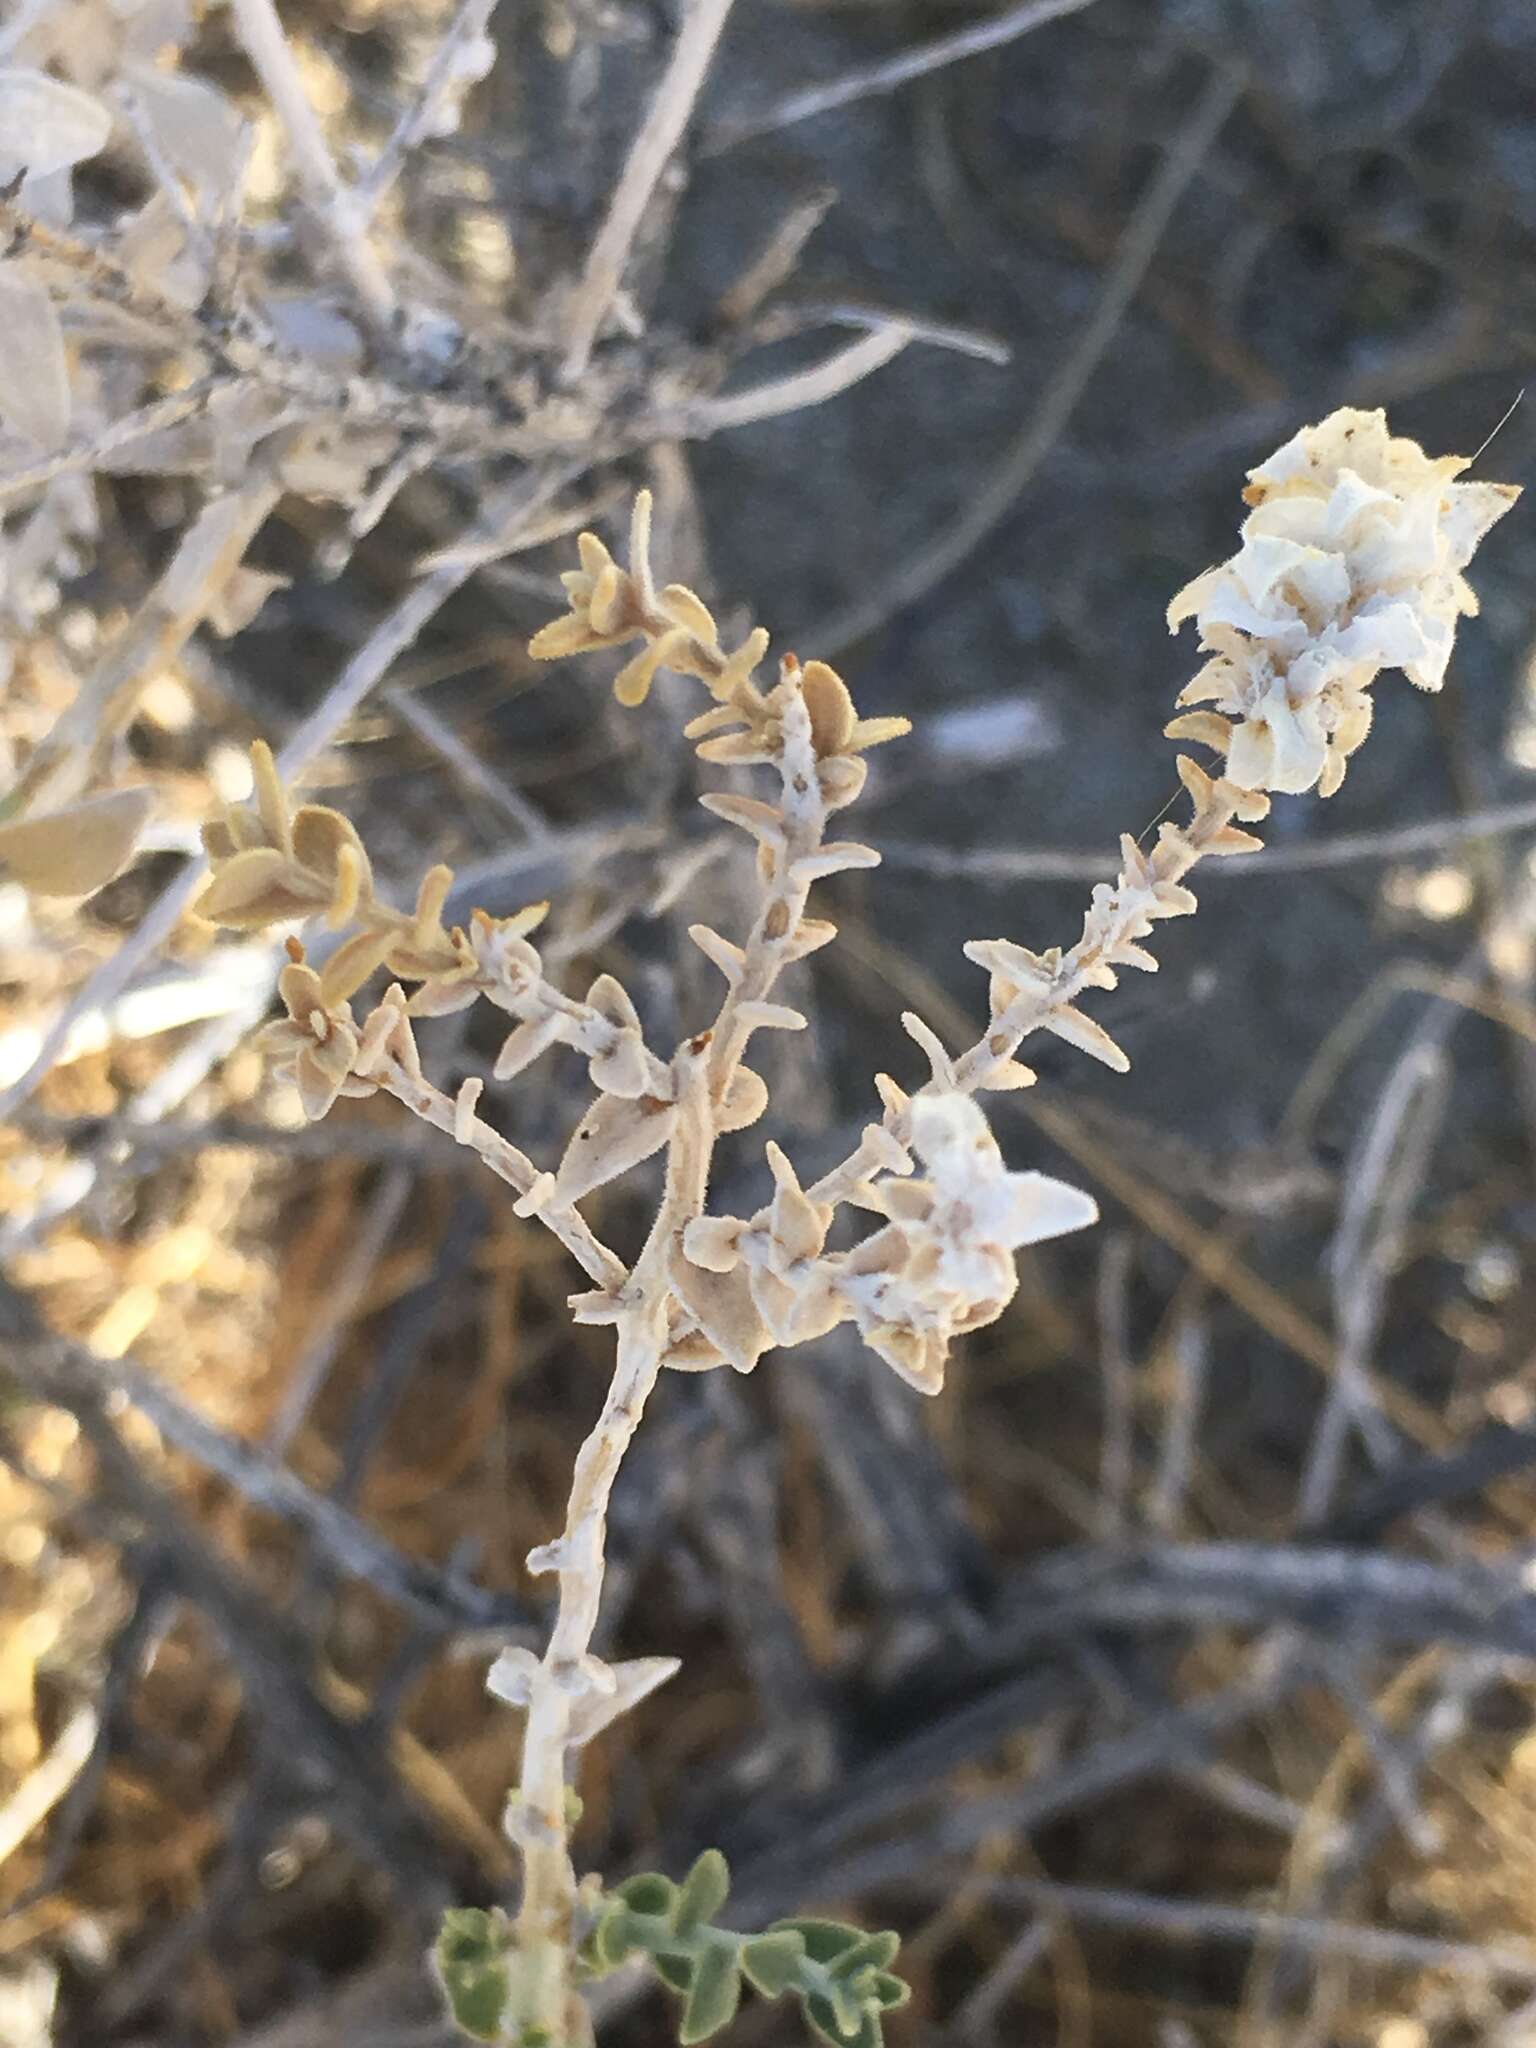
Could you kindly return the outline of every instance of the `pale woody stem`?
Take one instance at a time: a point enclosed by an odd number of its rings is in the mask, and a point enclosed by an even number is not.
[[[1050,986],[1021,992],[1001,1018],[954,1063],[957,1086],[967,1095],[982,1092],[999,1066],[1015,1055],[1023,1041],[1055,1011],[1072,1002],[1084,989],[1086,974],[1106,946],[1129,936],[1129,929],[1117,928],[1091,948],[1076,947],[1064,959]],[[1214,797],[1174,839],[1162,841],[1149,857],[1158,881],[1179,882],[1207,852],[1211,841],[1232,821],[1236,807],[1224,797]],[[807,1191],[814,1201],[836,1205],[847,1199],[853,1187],[868,1173],[861,1149],[832,1169]],[[909,1119],[904,1115],[890,1121],[891,1132],[902,1144],[910,1140]]]
[[[534,1994],[542,2008],[525,2016],[549,2027],[563,2026],[576,1880],[570,1859],[565,1774],[573,1698],[561,1681],[564,1674],[575,1675],[589,1650],[598,1617],[605,1572],[606,1515],[616,1477],[660,1372],[665,1332],[654,1312],[641,1307],[620,1326],[616,1369],[600,1418],[581,1448],[575,1467],[562,1546],[558,1617],[529,1699],[516,1814],[509,1819],[524,1860],[523,1896],[517,1924],[519,1949],[540,1964],[542,1980]]]
[[[518,1949],[535,1973],[521,2020],[547,2028],[555,2042],[563,2042],[570,2000],[569,1969],[576,1887],[570,1856],[564,1773],[574,1699],[598,1620],[605,1572],[606,1519],[614,1482],[661,1371],[667,1335],[666,1259],[672,1240],[702,1207],[713,1143],[713,1121],[707,1097],[707,1036],[684,1047],[677,1062],[679,1119],[668,1159],[666,1192],[652,1230],[624,1289],[627,1307],[619,1326],[616,1368],[601,1415],[578,1452],[560,1547],[558,1612],[546,1653],[534,1677],[527,1712],[520,1784],[508,1823],[524,1857],[523,1895],[516,1926]]]
[[[811,883],[795,884],[789,878],[796,861],[817,851],[825,834],[826,814],[821,794],[811,775],[786,774],[783,781],[785,846],[780,869],[755,922],[739,981],[727,996],[716,1023],[710,1063],[711,1092],[716,1101],[721,1101],[751,1037],[751,1027],[740,1022],[736,1014],[744,1003],[764,1000],[771,994],[805,914]]]
[[[672,56],[647,116],[635,140],[567,310],[562,382],[576,383],[585,372],[605,316],[621,284],[626,264],[656,185],[681,138],[733,0],[689,0]]]
[[[539,1212],[541,1221],[555,1234],[599,1286],[615,1286],[625,1278],[622,1260],[598,1240],[576,1210],[547,1207]],[[395,1061],[383,1061],[368,1075],[418,1117],[453,1137],[458,1135],[458,1113],[452,1100],[423,1079],[416,1079]],[[538,1178],[537,1170],[521,1151],[477,1117],[471,1119],[470,1146],[491,1170],[521,1193],[527,1193]]]
[[[1091,948],[1075,947],[1048,989],[1023,991],[1010,1006],[1004,1018],[957,1063],[957,1079],[968,1094],[984,1089],[997,1065],[1015,1054],[1023,1040],[1053,1012],[1072,1002],[1086,985],[1085,977],[1104,951],[1130,935],[1128,929],[1117,927]],[[1235,807],[1224,799],[1213,798],[1174,839],[1162,841],[1150,857],[1158,881],[1179,882],[1205,854],[1212,839],[1231,822]]]
[[[606,1518],[613,1485],[661,1369],[667,1338],[667,1255],[688,1221],[702,1212],[715,1137],[715,1113],[745,1050],[753,1028],[736,1015],[742,1004],[769,996],[804,913],[810,887],[789,881],[794,861],[817,850],[825,829],[825,811],[806,732],[801,733],[806,762],[782,776],[787,843],[773,884],[753,926],[739,980],[727,994],[711,1033],[686,1047],[677,1061],[679,1121],[669,1153],[666,1191],[659,1215],[622,1293],[631,1307],[619,1325],[616,1368],[600,1418],[578,1453],[560,1548],[558,1614],[543,1661],[531,1683],[519,1786],[509,1824],[525,1859],[523,1893],[516,1929],[518,1948],[532,1970],[528,2009],[521,2017],[560,2035],[570,2003],[569,1968],[577,1885],[570,1855],[565,1775],[574,1693],[599,1617],[605,1569]]]

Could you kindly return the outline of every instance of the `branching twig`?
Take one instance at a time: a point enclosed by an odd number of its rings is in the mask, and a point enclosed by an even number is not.
[[[240,39],[266,91],[284,131],[307,206],[356,293],[362,310],[379,333],[388,332],[396,309],[396,296],[385,271],[367,239],[367,212],[340,180],[272,0],[232,0],[232,10]]]
[[[673,53],[625,165],[564,316],[565,345],[561,373],[566,384],[576,383],[583,376],[604,320],[620,286],[633,243],[654,190],[685,129],[731,8],[732,0],[688,0]]]

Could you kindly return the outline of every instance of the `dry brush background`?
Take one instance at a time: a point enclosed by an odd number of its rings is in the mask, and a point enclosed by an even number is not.
[[[234,278],[295,303],[293,357],[239,361],[228,332],[186,332],[76,253],[188,179],[158,162],[141,79],[46,263],[75,357],[77,424],[61,465],[0,441],[8,674],[0,725],[8,788],[76,700],[97,778],[153,791],[155,820],[132,868],[82,905],[0,892],[0,2037],[65,2047],[428,2048],[447,2040],[420,1960],[443,1905],[505,1896],[514,1872],[497,1824],[516,1728],[482,1689],[491,1648],[541,1619],[521,1558],[557,1524],[572,1452],[601,1395],[602,1335],[568,1328],[569,1264],[461,1154],[370,1101],[306,1128],[247,1042],[271,1001],[274,949],[180,921],[197,830],[264,735],[355,818],[400,901],[439,858],[493,912],[551,895],[551,962],[619,972],[666,1043],[699,1011],[708,973],[683,932],[740,915],[750,876],[701,811],[674,698],[620,715],[602,662],[542,671],[525,657],[581,522],[613,528],[649,482],[669,572],[853,677],[862,709],[916,722],[879,760],[859,824],[886,864],[836,887],[841,943],[801,971],[822,1060],[793,1043],[769,1079],[805,1166],[837,1157],[869,1112],[868,1071],[912,1064],[895,1016],[911,1000],[960,1039],[983,994],[957,943],[986,926],[1036,946],[1072,934],[1082,895],[1174,790],[1163,709],[1191,666],[1161,625],[1168,595],[1232,544],[1243,467],[1336,403],[1379,404],[1432,451],[1478,448],[1519,393],[1536,338],[1536,18],[1522,0],[1124,0],[1004,10],[979,54],[948,44],[978,17],[921,0],[737,0],[682,141],[639,214],[615,324],[580,348],[582,267],[676,43],[677,9],[640,0],[548,0],[491,14],[496,59],[449,134],[391,136],[446,38],[478,33],[477,11],[352,0],[284,8],[299,75],[348,178],[386,158],[373,247],[415,327],[379,320],[369,268],[320,237],[230,9],[157,4],[157,33],[256,126],[245,232],[219,237]],[[1397,691],[1336,803],[1279,803],[1267,852],[1201,877],[1202,908],[1114,1019],[1136,1065],[1124,1081],[1055,1064],[999,1117],[1011,1162],[1069,1172],[1101,1200],[1101,1229],[1026,1256],[1018,1300],[924,1405],[843,1334],[742,1380],[670,1376],[620,1483],[607,1646],[683,1655],[683,1673],[588,1754],[582,1859],[614,1875],[725,1848],[744,1915],[832,1907],[903,1929],[917,1994],[896,2043],[1425,2048],[1536,2042],[1536,1371],[1535,528],[1519,507],[1488,548],[1445,695]],[[188,532],[244,491],[248,567],[282,580],[234,637],[161,638],[155,586]],[[141,7],[12,0],[0,54],[106,90]],[[286,469],[240,477],[217,425],[255,384],[298,438]],[[558,1149],[574,1108],[549,1070],[490,1111],[540,1158]],[[664,2040],[661,2002],[608,1986],[607,2040]],[[452,1018],[422,1035],[448,1086],[495,1052]],[[637,1239],[648,1197],[629,1183],[598,1203],[605,1235]],[[1488,473],[1528,480],[1531,417],[1514,411]],[[721,1203],[759,1199],[758,1146],[737,1142]],[[786,2013],[742,2018],[744,2048],[793,2039]],[[327,496],[364,428],[363,483]]]

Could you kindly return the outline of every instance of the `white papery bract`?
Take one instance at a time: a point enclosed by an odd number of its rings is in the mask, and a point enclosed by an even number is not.
[[[1087,1193],[1044,1174],[1008,1172],[984,1114],[973,1100],[958,1092],[938,1092],[914,1097],[911,1112],[913,1145],[927,1170],[925,1179],[883,1179],[873,1189],[890,1221],[842,1262],[836,1288],[867,1344],[923,1393],[939,1392],[951,1342],[956,1336],[994,1321],[1017,1290],[1014,1251],[1096,1222],[1097,1206]]]
[[[1213,704],[1218,714],[1175,721],[1170,733],[1211,743],[1226,755],[1225,777],[1242,789],[1334,793],[1371,724],[1369,689],[1383,668],[1399,668],[1421,689],[1440,689],[1460,616],[1475,614],[1478,601],[1462,573],[1483,537],[1519,494],[1514,486],[1454,481],[1470,464],[1461,457],[1428,458],[1415,442],[1388,434],[1385,414],[1345,408],[1299,433],[1249,474],[1247,517],[1238,554],[1186,585],[1168,609],[1171,630],[1193,615],[1211,659],[1180,695],[1179,704]]]

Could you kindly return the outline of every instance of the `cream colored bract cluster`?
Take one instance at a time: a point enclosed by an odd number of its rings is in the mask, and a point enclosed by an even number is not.
[[[937,1392],[953,1339],[996,1320],[1017,1289],[1016,1249],[1086,1227],[1098,1218],[1093,1198],[1065,1182],[1034,1172],[1009,1173],[980,1106],[957,1092],[915,1098],[911,1109],[912,1145],[927,1170],[924,1179],[882,1181],[875,1189],[889,1222],[847,1257],[839,1288],[866,1344],[920,1391]]]
[[[1170,628],[1193,616],[1212,659],[1180,695],[1179,705],[1211,703],[1216,710],[1174,720],[1167,733],[1212,745],[1225,755],[1227,779],[1247,789],[1333,794],[1371,725],[1369,690],[1383,668],[1399,668],[1421,689],[1441,688],[1460,616],[1476,614],[1477,600],[1462,574],[1481,540],[1519,494],[1513,486],[1453,481],[1469,466],[1466,457],[1428,458],[1416,442],[1389,435],[1384,412],[1342,409],[1298,435],[1250,473],[1249,513],[1238,554],[1187,584],[1168,609]]]

